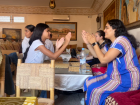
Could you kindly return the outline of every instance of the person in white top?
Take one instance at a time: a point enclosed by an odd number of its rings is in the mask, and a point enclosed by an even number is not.
[[[47,56],[51,59],[55,59],[60,56],[60,55],[66,48],[70,41],[71,37],[71,32],[68,33],[65,37],[65,38],[63,37],[59,40],[56,41],[56,46],[55,51],[54,53],[49,50],[45,47],[45,43],[46,39],[49,39],[50,35],[51,34],[49,30],[49,26],[43,23],[38,23],[40,24],[37,24],[31,37],[29,43],[29,47],[27,49],[24,54],[24,58],[23,58],[25,61],[25,63],[43,63],[44,61],[45,56]],[[40,93],[44,94],[47,92],[43,91]],[[63,47],[62,45],[63,43]]]
[[[49,26],[43,23],[38,23],[40,24],[37,24],[31,37],[29,42],[29,46],[24,54],[25,63],[43,63],[45,58],[45,56],[47,56],[51,59],[55,59],[60,56],[60,54],[64,51],[66,47],[69,43],[71,38],[71,32],[68,33],[65,37],[65,38],[63,37],[59,40],[56,41],[56,49],[55,49],[56,51],[54,53],[49,50],[45,47],[45,43],[46,39],[49,39],[50,35],[51,34],[49,30]],[[65,39],[65,43],[64,41]],[[63,47],[62,45],[63,43]]]
[[[22,42],[22,53],[25,53],[26,50],[29,46],[29,42],[30,38],[33,33],[35,26],[33,25],[27,25],[25,28],[25,36]]]
[[[45,43],[45,47],[50,50],[50,51],[54,53],[54,47],[52,41],[50,39],[52,38],[52,34],[50,34],[50,38],[48,39],[46,39]],[[49,60],[51,59],[47,56],[46,55],[45,60]]]

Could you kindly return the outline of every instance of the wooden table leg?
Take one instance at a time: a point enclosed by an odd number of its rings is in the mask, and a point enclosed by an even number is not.
[[[4,85],[5,87],[4,81],[1,81],[1,94],[3,98],[4,96]]]
[[[35,90],[31,90],[32,96],[35,96]]]

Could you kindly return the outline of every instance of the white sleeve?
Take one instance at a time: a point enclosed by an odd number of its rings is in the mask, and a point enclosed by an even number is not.
[[[33,44],[33,48],[34,50],[38,47],[42,45],[44,45],[40,40],[36,40],[31,44]]]
[[[22,53],[25,53],[26,49],[30,46],[29,45],[26,39],[24,37],[24,40],[22,42]]]

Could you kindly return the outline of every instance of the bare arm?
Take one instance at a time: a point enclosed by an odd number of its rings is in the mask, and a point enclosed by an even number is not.
[[[90,60],[93,59],[93,56],[90,56],[86,57],[86,60]]]
[[[97,56],[91,44],[87,44],[87,46],[90,52],[94,58],[97,58]]]
[[[84,41],[89,47],[90,52],[92,53],[94,47],[94,49],[96,54],[101,63],[105,64],[108,63],[116,58],[120,53],[120,51],[114,48],[109,49],[105,54],[102,52],[97,44],[93,46],[93,49],[89,43],[93,43],[96,42],[95,36],[93,35],[91,35],[87,34],[83,29],[82,36],[82,37]]]
[[[49,50],[43,45],[39,46],[36,50],[40,50],[41,52],[47,56],[52,59],[55,59],[60,56],[60,55],[65,49],[68,44],[69,43],[65,43],[59,50],[54,53]]]
[[[71,38],[71,32],[70,32],[65,36],[65,42],[63,46],[62,45],[64,41],[64,38],[62,38],[59,41],[58,40],[56,41],[56,50],[55,53],[52,52],[49,50],[44,45],[42,45],[36,48],[36,50],[40,50],[41,52],[50,58],[52,59],[55,59],[60,56],[60,55],[65,49],[67,45],[69,44]],[[62,47],[61,46],[62,46]],[[61,48],[60,47],[61,47]],[[59,49],[60,48],[60,49]]]
[[[95,45],[94,48],[98,58],[100,61],[100,62],[106,64],[104,63],[109,63],[109,62],[114,60],[120,53],[120,51],[114,48],[109,49],[107,52],[108,53],[103,54],[103,53],[100,49],[98,45]]]
[[[107,64],[106,64],[98,63],[100,64],[95,64],[91,66],[92,68],[97,67],[107,67]]]
[[[95,52],[95,50],[94,50],[92,45],[91,44],[87,44],[87,46],[90,52],[94,58],[98,58]],[[105,53],[102,47],[101,51],[104,53]]]

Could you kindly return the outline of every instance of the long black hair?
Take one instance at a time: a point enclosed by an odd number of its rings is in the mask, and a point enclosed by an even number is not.
[[[32,33],[33,32],[35,28],[35,26],[33,25],[27,25],[25,28],[29,29]]]
[[[34,41],[39,39],[42,43],[42,39],[41,39],[43,32],[46,28],[49,28],[49,26],[43,23],[38,23],[40,24],[37,24],[31,37],[29,41],[29,46],[26,50],[24,54],[23,61],[24,63],[26,58],[27,58],[27,54],[31,45],[33,42]]]
[[[137,42],[134,36],[129,34],[127,31],[127,30],[124,25],[122,21],[118,19],[111,19],[113,20],[109,20],[107,23],[113,28],[111,29],[115,29],[115,36],[116,38],[120,36],[126,36],[127,37],[134,48],[137,49],[139,46],[140,45],[139,42]],[[108,43],[108,46],[112,45],[111,44],[111,43],[112,42]]]

